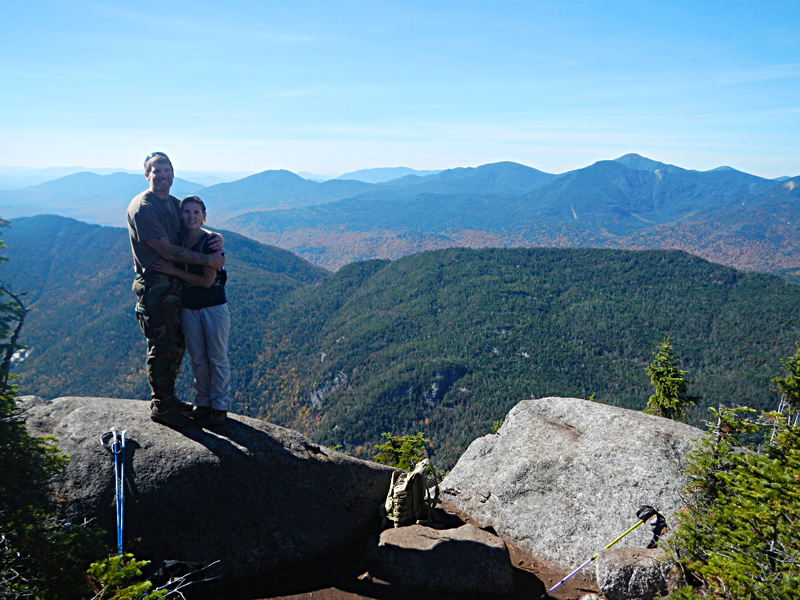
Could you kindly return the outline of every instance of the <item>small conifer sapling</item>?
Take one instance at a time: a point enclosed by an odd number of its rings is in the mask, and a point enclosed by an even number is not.
[[[404,470],[411,471],[417,463],[426,455],[425,445],[431,441],[423,437],[423,432],[415,435],[407,435],[399,437],[395,437],[388,433],[382,433],[382,435],[387,441],[382,444],[376,445],[375,449],[377,452],[373,459],[376,462]]]
[[[665,339],[661,344],[659,350],[654,355],[654,360],[645,369],[650,378],[655,391],[648,400],[645,412],[651,414],[665,418],[683,420],[688,407],[697,403],[701,398],[697,396],[692,396],[687,393],[688,382],[686,378],[688,371],[679,369],[680,360],[675,353],[669,340]]]

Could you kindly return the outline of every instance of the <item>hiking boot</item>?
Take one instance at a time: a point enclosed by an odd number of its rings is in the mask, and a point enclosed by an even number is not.
[[[225,424],[227,416],[227,412],[214,409],[212,409],[211,414],[207,421],[204,424],[208,427],[219,427]]]
[[[204,420],[210,417],[212,413],[212,408],[209,406],[200,406],[202,407],[197,407],[191,412],[190,416],[193,420],[198,421]]]
[[[194,405],[190,403],[179,400],[175,401],[178,412],[190,412],[194,410]]]
[[[195,423],[186,413],[179,410],[176,403],[171,403],[166,405],[160,404],[151,404],[151,420],[161,424],[176,428],[183,428],[191,426]]]
[[[190,403],[182,401],[175,395],[171,395],[160,402],[175,406],[179,412],[187,412],[191,411],[195,407]]]

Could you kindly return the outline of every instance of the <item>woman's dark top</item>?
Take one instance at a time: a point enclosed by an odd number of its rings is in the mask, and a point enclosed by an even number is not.
[[[227,275],[224,268],[217,272],[214,283],[208,288],[197,286],[186,285],[181,291],[183,308],[197,309],[224,304],[226,303],[225,286],[227,279]],[[207,254],[213,254],[213,250],[208,246],[208,233],[203,233],[198,241],[190,250]],[[203,265],[177,263],[178,267],[190,273],[203,275]],[[181,233],[182,239],[185,234]]]

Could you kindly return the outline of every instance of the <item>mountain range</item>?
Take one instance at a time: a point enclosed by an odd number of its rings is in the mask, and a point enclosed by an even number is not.
[[[100,175],[90,172],[79,172],[70,175],[18,190],[0,190],[0,213],[5,219],[42,214],[57,214],[95,223],[121,225],[126,223],[126,209],[132,198],[147,188],[147,183],[143,176],[119,172],[106,175]],[[179,196],[198,193],[204,186],[176,177],[171,191]]]
[[[109,168],[89,169],[80,166],[64,167],[33,168],[0,166],[0,190],[15,190],[36,185],[80,172],[92,172],[99,175],[106,175],[117,172],[132,173],[123,169],[113,169]]]
[[[690,393],[703,396],[702,404],[690,414],[694,424],[706,417],[706,406],[742,403],[771,410],[776,403],[770,379],[781,371],[779,358],[792,355],[800,335],[800,295],[798,286],[772,275],[740,272],[681,252],[543,248],[487,249],[460,248],[422,252],[396,260],[360,260],[331,273],[289,252],[225,230],[229,300],[232,316],[231,349],[235,411],[297,429],[328,445],[342,444],[357,455],[368,456],[385,431],[395,435],[424,433],[443,467],[521,399],[554,395],[585,398],[641,410],[652,392],[644,367],[662,340],[669,337],[690,377]],[[16,219],[2,234],[10,260],[0,266],[0,279],[23,296],[29,311],[21,340],[29,349],[20,353],[14,365],[20,393],[51,397],[76,395],[147,398],[148,391],[143,370],[145,344],[133,315],[132,262],[126,229],[88,224],[55,215]],[[181,397],[191,399],[190,369],[186,361],[178,382]]]
[[[372,184],[354,180],[345,180],[333,179],[322,182],[317,182],[305,179],[287,170],[271,170],[255,174],[234,182],[214,185],[203,190],[203,200],[208,202],[209,211],[213,207],[216,221],[251,210],[267,210],[312,205],[357,195],[371,188]]]
[[[132,171],[127,169],[111,168],[88,168],[80,166],[37,168],[0,166],[0,190],[15,190],[36,185],[80,172],[89,172],[100,175],[107,175],[118,172],[137,175],[141,175],[141,170]],[[218,183],[233,181],[252,174],[252,172],[206,171],[193,171],[181,170],[182,179],[206,186]]]
[[[236,181],[203,187],[178,181],[172,191],[178,196],[197,192],[208,202],[209,223],[292,251],[318,265],[335,270],[348,263],[371,258],[394,259],[426,250],[454,247],[571,247],[680,249],[734,267],[775,273],[800,282],[800,205],[798,201],[800,178],[765,179],[726,167],[699,172],[629,154],[614,160],[601,161],[557,176],[509,161],[472,168],[449,169],[430,175],[412,174],[377,183],[340,178],[316,183],[284,170],[265,171]],[[141,176],[118,174],[104,176],[104,180],[78,174],[22,190],[0,191],[0,214],[6,218],[41,213],[55,213],[103,224],[124,225],[124,206],[143,186]]]
[[[507,162],[468,170],[455,170],[421,178],[406,177],[359,196],[304,208],[247,213],[223,221],[222,225],[264,242],[290,249],[313,262],[334,269],[354,260],[373,258],[394,259],[424,250],[452,247],[571,247],[681,249],[720,263],[744,269],[772,272],[800,282],[800,204],[798,200],[800,178],[771,181],[728,168],[702,172],[687,170],[629,154],[615,161],[603,161],[557,177]],[[444,193],[445,182],[454,179],[467,191]]]

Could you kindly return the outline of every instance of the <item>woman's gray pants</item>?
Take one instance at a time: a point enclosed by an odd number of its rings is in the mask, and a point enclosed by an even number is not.
[[[215,410],[228,411],[230,407],[230,367],[228,357],[228,339],[231,321],[227,303],[200,309],[182,309],[181,324],[185,338],[186,346],[191,358],[194,378],[194,386],[197,392],[195,402],[197,406],[210,406]]]

